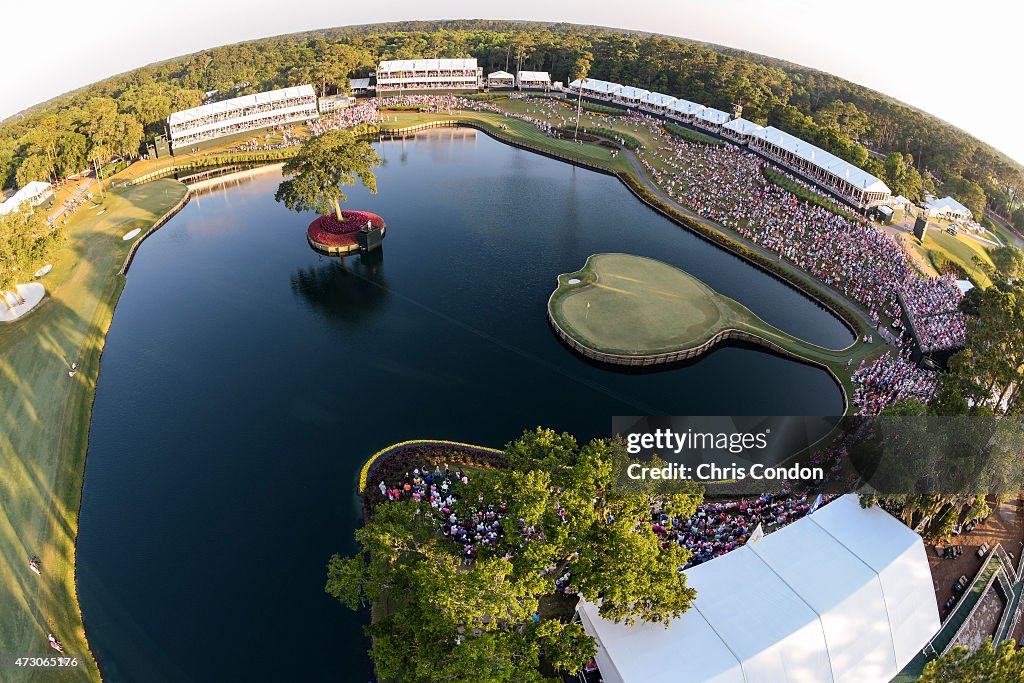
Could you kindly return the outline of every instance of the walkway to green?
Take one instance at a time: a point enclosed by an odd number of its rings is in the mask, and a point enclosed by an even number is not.
[[[572,348],[594,360],[618,365],[642,366],[676,362],[698,357],[723,341],[731,339],[750,342],[825,368],[837,379],[847,367],[856,346],[839,350],[827,349],[794,337],[768,324],[741,304],[719,293],[684,271],[654,259],[626,254],[598,254],[590,256],[581,271],[561,275],[548,303],[548,316],[557,334]]]
[[[54,270],[43,279],[49,295],[34,311],[19,321],[0,326],[0,404],[3,408],[0,448],[0,580],[0,650],[0,680],[98,680],[99,674],[87,645],[75,588],[75,545],[90,417],[100,354],[124,277],[118,273],[133,242],[120,239],[132,229],[149,227],[184,198],[188,189],[174,180],[162,180],[138,187],[107,192],[98,209],[83,208],[70,218],[65,228],[70,238],[53,259]],[[16,656],[51,656],[46,634],[52,633],[62,641],[66,655],[77,657],[78,667],[57,671],[51,668],[21,669],[13,667]],[[28,560],[34,555],[41,558],[41,577],[29,571]],[[80,365],[74,377],[68,375],[71,362]]]

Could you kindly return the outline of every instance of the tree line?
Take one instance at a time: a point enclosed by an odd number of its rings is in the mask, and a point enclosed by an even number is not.
[[[406,22],[319,30],[215,48],[140,68],[86,87],[33,108],[0,124],[0,186],[71,175],[92,163],[102,164],[117,156],[134,158],[143,140],[163,131],[163,122],[170,112],[198,105],[208,91],[216,99],[311,82],[321,95],[346,91],[349,77],[368,75],[380,59],[424,57],[476,57],[484,70],[546,70],[563,83],[584,75],[656,90],[722,109],[741,104],[745,118],[782,129],[818,145],[884,179],[894,191],[914,200],[935,189],[952,194],[981,217],[987,205],[1024,229],[1024,178],[1021,165],[962,131],[889,97],[834,76],[766,57],[675,38],[576,25],[480,21],[441,22]]]

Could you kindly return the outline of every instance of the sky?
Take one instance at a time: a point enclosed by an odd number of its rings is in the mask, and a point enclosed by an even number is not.
[[[325,27],[414,19],[474,18],[572,22],[655,32],[748,50],[823,70],[885,93],[957,125],[1024,164],[1024,138],[1008,122],[1024,111],[1024,89],[1020,83],[1024,54],[1024,4],[1009,0],[856,0],[580,0],[519,0],[513,4],[458,0],[374,0],[370,2],[327,0],[108,0],[88,2],[7,0],[0,11],[0,119],[54,96],[138,66],[223,44]]]

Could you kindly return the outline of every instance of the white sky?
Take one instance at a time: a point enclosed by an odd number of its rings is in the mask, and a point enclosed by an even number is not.
[[[0,11],[0,119],[63,92],[148,63],[223,44],[317,28],[410,19],[463,18],[521,19],[583,23],[657,32],[744,49],[818,68],[886,93],[959,126],[1024,163],[1024,138],[1008,123],[1024,112],[1024,90],[1020,83],[1024,54],[1024,4],[1012,0],[807,0],[520,0],[510,3],[457,0],[243,0],[74,0],[3,0]]]

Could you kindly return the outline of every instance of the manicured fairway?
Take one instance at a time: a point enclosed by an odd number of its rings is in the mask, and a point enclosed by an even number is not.
[[[148,227],[183,198],[187,188],[174,180],[162,180],[126,190],[108,191],[99,208],[84,207],[67,222],[68,240],[53,259],[54,270],[42,280],[49,294],[39,307],[20,320],[0,326],[0,405],[4,406],[0,436],[0,568],[0,680],[97,680],[99,674],[88,650],[75,591],[74,551],[89,424],[100,352],[124,278],[117,273],[132,243],[120,238],[131,229]],[[46,634],[52,633],[63,642],[66,656],[77,657],[78,667],[65,669],[16,669],[13,661],[20,656],[51,656]],[[33,554],[41,559],[42,577],[30,572],[26,563]],[[68,377],[69,365],[76,360],[80,366],[76,377]]]

